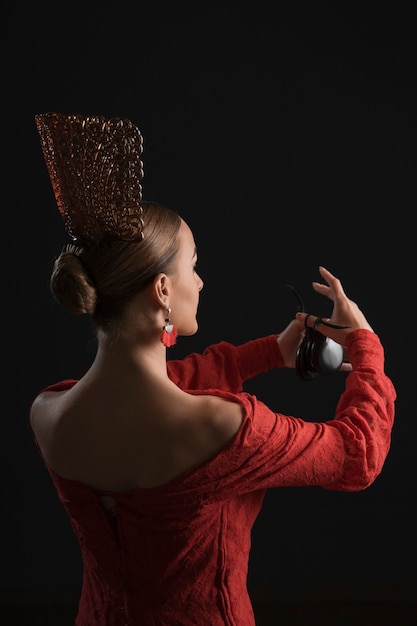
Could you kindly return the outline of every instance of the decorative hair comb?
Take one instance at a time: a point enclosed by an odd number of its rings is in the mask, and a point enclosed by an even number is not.
[[[79,114],[66,115],[58,113],[46,113],[35,116],[37,128],[40,135],[42,149],[57,204],[67,232],[76,242],[121,240],[135,243],[143,238],[142,195],[143,162],[140,158],[143,150],[143,138],[138,128],[128,119],[113,117],[108,119],[102,116],[87,117]]]

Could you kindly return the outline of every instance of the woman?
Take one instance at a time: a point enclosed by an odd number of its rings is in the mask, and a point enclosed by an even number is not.
[[[70,313],[91,315],[97,334],[98,349],[90,368],[80,380],[63,380],[40,392],[31,406],[30,420],[34,438],[79,541],[83,560],[83,583],[76,624],[82,626],[162,625],[255,626],[254,615],[246,585],[251,532],[267,489],[284,486],[320,486],[329,490],[360,491],[372,484],[382,470],[389,448],[394,416],[395,389],[384,371],[384,351],[379,339],[356,304],[347,297],[338,278],[324,268],[319,269],[323,282],[312,283],[315,291],[333,301],[333,313],[327,320],[299,312],[283,332],[254,340],[238,346],[223,341],[185,359],[166,361],[166,349],[180,336],[197,333],[197,309],[203,282],[196,270],[197,252],[192,230],[181,217],[161,204],[141,201],[141,135],[128,120],[51,113],[35,118],[60,213],[73,240],[56,259],[50,282],[53,295]],[[346,384],[332,420],[318,424],[274,412],[258,399],[242,390],[244,381],[272,368],[296,366],[301,342],[311,326],[344,348],[345,360],[339,369],[347,372]]]

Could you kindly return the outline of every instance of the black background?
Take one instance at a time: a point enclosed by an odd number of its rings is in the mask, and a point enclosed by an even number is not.
[[[7,8],[3,40],[3,239],[3,330],[5,346],[2,429],[2,588],[77,588],[81,579],[80,555],[66,516],[31,440],[27,418],[29,403],[39,389],[63,378],[81,376],[94,356],[94,342],[86,319],[71,317],[52,301],[47,285],[53,260],[67,241],[44,164],[34,120],[35,114],[50,111],[129,117],[144,134],[144,198],[163,201],[179,212],[192,227],[199,251],[199,271],[205,281],[199,312],[200,331],[193,338],[181,338],[168,357],[177,358],[221,339],[237,342],[282,330],[295,313],[296,303],[286,284],[293,284],[302,294],[308,311],[328,315],[330,306],[311,291],[321,263],[341,278],[348,294],[358,302],[386,346],[386,369],[398,391],[392,447],[381,475],[368,490],[355,494],[330,493],[319,489],[292,489],[269,492],[253,533],[249,583],[252,589],[304,585],[416,588],[416,455],[415,364],[416,360],[415,259],[417,64],[416,21],[412,2],[292,2],[285,8],[208,8],[202,5],[181,14],[178,7],[146,9],[139,3],[54,5]],[[345,381],[342,374],[301,383],[292,371],[274,371],[260,377],[246,387],[278,411],[318,420],[330,419]]]

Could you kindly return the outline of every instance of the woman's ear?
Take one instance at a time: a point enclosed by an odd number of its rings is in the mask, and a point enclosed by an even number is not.
[[[165,308],[168,308],[169,299],[171,294],[171,283],[169,277],[164,273],[159,273],[154,279],[152,283],[152,294],[156,302],[161,306]]]

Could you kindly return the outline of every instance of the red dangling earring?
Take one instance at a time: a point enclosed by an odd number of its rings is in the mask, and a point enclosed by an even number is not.
[[[171,312],[171,308],[169,306],[167,310],[167,315],[161,336],[161,341],[166,347],[170,347],[175,345],[177,337],[177,329],[170,322],[169,316]]]

